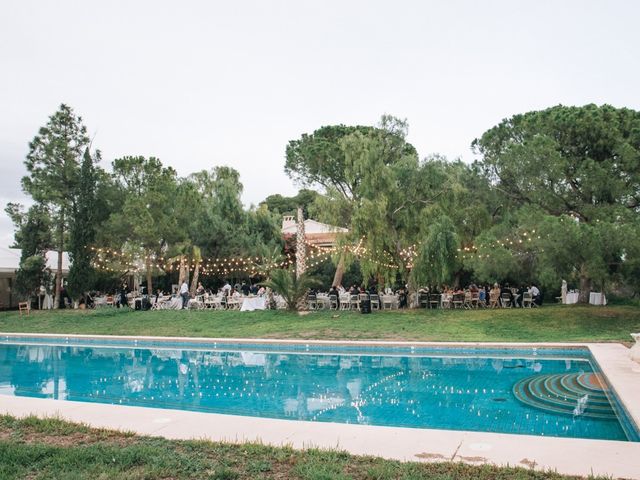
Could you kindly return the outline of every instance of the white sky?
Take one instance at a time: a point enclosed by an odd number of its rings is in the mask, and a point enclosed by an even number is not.
[[[245,204],[257,203],[273,192],[291,196],[298,190],[283,173],[286,142],[327,124],[375,124],[384,112],[409,120],[409,139],[423,157],[434,152],[471,161],[470,142],[506,116],[559,104],[608,103],[640,110],[640,27],[640,2],[631,0],[377,1],[370,0],[210,1],[67,1],[1,0],[0,17],[0,203],[25,200],[19,185],[29,141],[63,101],[80,113],[107,165],[115,158],[125,155],[157,156],[181,175],[226,164],[240,171]],[[12,243],[12,226],[4,213],[0,214],[0,246]]]

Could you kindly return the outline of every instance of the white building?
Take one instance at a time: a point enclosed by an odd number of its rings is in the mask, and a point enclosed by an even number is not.
[[[338,227],[322,223],[311,219],[304,220],[305,233],[305,237],[308,243],[322,247],[333,247],[336,243],[336,239],[340,234],[344,234],[348,232],[347,228]],[[284,237],[295,236],[297,229],[297,222],[293,216],[286,216],[283,218],[281,232]]]

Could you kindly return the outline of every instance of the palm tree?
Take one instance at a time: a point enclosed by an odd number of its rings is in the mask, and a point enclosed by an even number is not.
[[[275,292],[281,295],[284,299],[288,310],[295,311],[302,305],[307,293],[310,288],[319,284],[318,280],[311,277],[306,273],[297,278],[294,269],[278,269],[271,272],[270,279],[264,282],[264,286],[270,288]]]

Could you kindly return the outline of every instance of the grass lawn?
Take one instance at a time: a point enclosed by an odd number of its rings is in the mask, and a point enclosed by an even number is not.
[[[234,311],[152,311],[144,312],[110,308],[86,311],[75,310],[35,311],[29,316],[21,316],[16,312],[0,312],[0,332],[136,335],[242,338],[357,340],[432,341],[484,341],[563,342],[596,341],[631,342],[629,333],[640,331],[640,306],[546,306],[538,309],[420,310],[374,312],[371,316],[348,312],[312,312],[305,316],[283,311],[238,312]]]
[[[385,480],[390,479],[476,480],[511,479],[517,480],[551,479],[555,480],[575,478],[550,472],[538,472],[521,468],[501,468],[490,466],[472,466],[456,462],[426,463],[406,463],[371,457],[355,456],[339,451],[308,450],[304,451],[253,444],[232,444],[201,441],[174,441],[91,428],[54,419],[38,419],[31,417],[19,420],[9,416],[0,416],[0,476],[3,480],[24,479],[112,479],[116,480],[193,479],[221,480],[257,479],[345,480],[350,479]]]

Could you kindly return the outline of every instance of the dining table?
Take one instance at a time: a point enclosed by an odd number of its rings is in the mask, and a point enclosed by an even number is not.
[[[266,308],[266,298],[263,296],[258,296],[256,297],[244,297],[241,304],[240,311],[244,311],[265,310]]]

